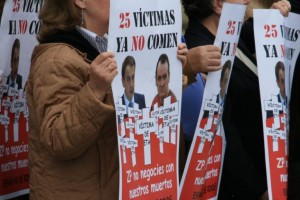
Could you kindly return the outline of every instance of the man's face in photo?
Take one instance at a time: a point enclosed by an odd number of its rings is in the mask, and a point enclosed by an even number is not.
[[[122,84],[125,90],[125,94],[127,99],[131,101],[134,94],[134,86],[135,70],[135,66],[131,65],[127,65],[125,71],[124,78],[122,78]]]
[[[169,77],[170,79],[168,72],[168,63],[166,62],[164,63],[159,63],[157,69],[156,80],[156,84],[159,97],[163,99],[167,97],[169,92]]]
[[[281,69],[280,68],[278,75],[278,77],[277,84],[280,90],[280,93],[282,97],[285,97],[285,74],[283,70]]]
[[[230,69],[228,68],[224,71],[224,75],[223,77],[220,81],[220,92],[222,99],[224,99],[226,91],[226,89],[229,77],[229,73]]]
[[[13,56],[11,64],[11,75],[15,77],[17,75],[19,62],[19,50],[20,52],[19,48],[15,48],[13,52]]]

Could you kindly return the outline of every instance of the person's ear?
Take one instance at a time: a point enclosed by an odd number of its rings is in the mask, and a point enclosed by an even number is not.
[[[223,5],[224,1],[225,0],[213,0],[213,5],[214,13],[218,15],[219,17],[221,14]]]
[[[84,9],[86,7],[85,2],[85,0],[74,0],[74,2],[80,9]]]

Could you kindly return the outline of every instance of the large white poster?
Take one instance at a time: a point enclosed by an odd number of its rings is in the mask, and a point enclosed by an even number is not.
[[[300,24],[298,23],[300,16],[290,12],[288,17],[283,17],[278,10],[254,10],[254,24],[256,47],[256,51],[259,79],[261,99],[264,134],[264,138],[266,161],[269,199],[287,199],[287,178],[288,180],[287,170],[288,162],[287,164],[288,114],[288,106],[290,90],[290,84],[292,80],[295,65],[300,49],[300,39],[298,38],[300,31]]]
[[[5,4],[0,29],[0,47],[1,51],[0,58],[0,144],[0,199],[6,199],[18,196],[22,194],[28,193],[29,189],[28,182],[29,178],[28,169],[28,142],[27,138],[28,130],[28,111],[25,96],[26,85],[27,77],[29,72],[31,55],[33,48],[37,43],[36,36],[40,26],[37,16],[43,2],[42,0],[7,0]]]
[[[181,5],[179,0],[155,0],[151,1],[139,0],[124,1],[118,0],[113,0],[110,5],[110,20],[108,50],[115,52],[119,72],[112,85],[117,118],[120,172],[120,180],[119,199],[178,199],[178,156],[180,121],[180,114],[182,83],[182,64],[177,58],[177,50],[181,37]]]
[[[184,200],[187,199],[217,199],[218,195],[218,191],[222,170],[223,160],[225,149],[225,138],[223,126],[221,121],[223,112],[224,105],[226,98],[226,94],[237,46],[243,22],[246,6],[237,4],[224,3],[216,37],[214,44],[220,47],[222,56],[221,60],[222,64],[222,70],[214,72],[210,72],[208,75],[203,97],[203,100],[193,140],[186,164],[180,187],[180,199]],[[232,14],[232,10],[234,10],[234,15]]]

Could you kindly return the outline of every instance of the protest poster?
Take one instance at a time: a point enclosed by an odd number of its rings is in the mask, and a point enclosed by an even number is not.
[[[284,23],[280,27],[281,34],[284,39],[285,49],[285,55],[286,77],[286,93],[288,101],[289,103],[290,98],[290,94],[291,90],[294,71],[296,63],[300,58],[299,57],[300,48],[299,47],[300,43],[300,39],[298,38],[300,34],[300,24],[295,22],[300,19],[299,18],[299,14],[291,13],[290,12],[288,18],[284,18]]]
[[[40,26],[37,16],[43,2],[42,0],[16,0],[5,2],[0,29],[0,47],[1,51],[0,58],[0,144],[0,199],[6,199],[15,197],[29,192],[29,187],[28,183],[29,179],[28,164],[28,110],[25,97],[26,83],[29,71],[30,65],[31,52],[37,43],[36,36]]]
[[[118,133],[120,173],[119,186],[119,199],[164,199],[173,200],[178,199],[178,161],[182,83],[182,64],[177,58],[177,48],[181,40],[182,19],[181,14],[181,5],[179,0],[165,0],[141,1],[133,0],[129,2],[117,0],[110,3],[110,21],[108,37],[108,51],[115,51],[118,73],[112,84],[113,93],[116,110]]]
[[[220,47],[222,56],[221,60],[222,66],[222,70],[215,72],[210,72],[208,75],[203,97],[203,101],[200,112],[193,140],[186,164],[180,187],[180,199],[217,199],[218,195],[219,184],[221,176],[224,155],[226,143],[223,126],[221,121],[223,112],[224,104],[226,98],[226,94],[234,59],[237,49],[238,42],[243,22],[246,6],[237,4],[224,3],[215,41],[214,44]],[[232,16],[232,10],[235,10],[235,14]]]
[[[268,189],[269,199],[287,199],[287,182],[288,178],[287,169],[288,165],[287,161],[288,117],[288,106],[290,90],[290,86],[296,61],[299,54],[300,46],[298,36],[300,32],[300,25],[294,22],[300,19],[300,16],[290,12],[288,17],[283,17],[278,10],[262,10],[254,10],[254,24],[258,70],[260,90],[262,110],[264,135],[265,153]]]

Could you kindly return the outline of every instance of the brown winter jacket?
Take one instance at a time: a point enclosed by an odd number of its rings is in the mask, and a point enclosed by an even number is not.
[[[115,112],[111,91],[105,98],[104,102],[100,102],[93,93],[88,84],[90,62],[85,55],[67,44],[59,43],[40,44],[34,50],[26,91],[30,116],[29,147],[30,187],[30,200],[37,200],[109,200],[118,199],[118,156]]]

